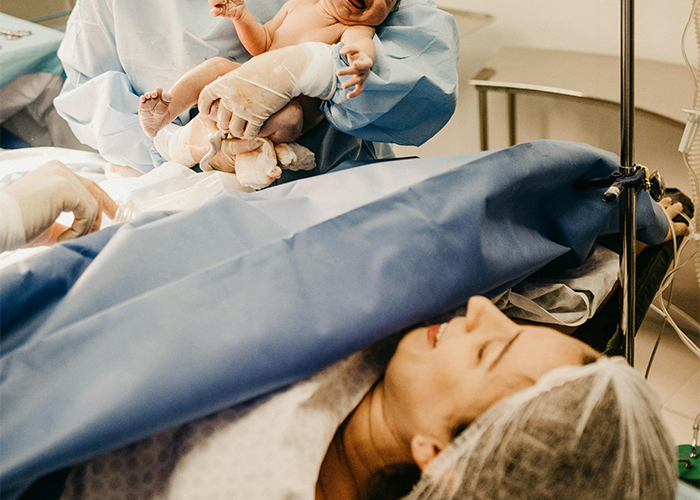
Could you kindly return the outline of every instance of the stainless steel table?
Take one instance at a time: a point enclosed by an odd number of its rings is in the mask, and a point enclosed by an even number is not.
[[[620,61],[616,56],[516,47],[503,47],[469,82],[478,90],[481,149],[488,150],[488,93],[492,91],[506,92],[507,96],[509,137],[511,146],[516,144],[516,95],[522,93],[529,93],[554,96],[570,99],[581,99],[606,105],[620,106]],[[636,111],[651,115],[675,126],[684,127],[687,114],[682,110],[691,106],[693,101],[693,84],[691,72],[683,65],[637,59],[635,64],[636,82]]]

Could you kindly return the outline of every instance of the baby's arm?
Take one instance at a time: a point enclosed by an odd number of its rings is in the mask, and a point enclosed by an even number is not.
[[[216,17],[226,17],[232,19],[239,38],[242,44],[251,55],[256,56],[269,50],[275,33],[284,20],[289,10],[288,4],[283,5],[274,18],[264,25],[260,24],[254,17],[245,4],[243,0],[209,0],[209,4],[213,7],[209,14]]]
[[[365,26],[352,26],[343,33],[340,41],[344,44],[339,54],[347,56],[348,63],[348,67],[341,69],[337,72],[338,76],[349,75],[355,75],[342,84],[343,90],[355,85],[353,90],[347,94],[349,98],[355,97],[361,93],[364,86],[364,82],[367,78],[372,67],[376,56],[376,50],[372,39],[374,34],[374,28]]]

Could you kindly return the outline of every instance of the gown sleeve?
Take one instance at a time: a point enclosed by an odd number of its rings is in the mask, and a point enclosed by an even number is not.
[[[130,166],[144,172],[154,168],[150,152],[153,142],[142,132],[137,115],[139,99],[121,64],[118,54],[111,5],[106,0],[79,0],[68,22],[65,38],[58,52],[67,76],[61,94],[55,99],[54,104],[58,112],[68,123],[72,131],[81,142],[99,151],[104,158],[115,164]]]
[[[331,100],[324,102],[323,111],[329,122],[338,130],[366,140],[418,146],[436,134],[447,122],[454,112],[458,90],[458,78],[456,66],[459,55],[459,36],[454,18],[449,14],[436,8],[431,0],[401,0],[398,11],[391,14],[377,30],[374,39],[377,55],[372,71],[365,84],[365,89],[359,96],[349,99],[345,97],[347,92],[338,88]],[[338,53],[340,45],[334,48],[336,71],[348,64]]]

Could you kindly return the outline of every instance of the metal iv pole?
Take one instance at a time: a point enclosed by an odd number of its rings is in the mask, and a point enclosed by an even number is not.
[[[607,179],[612,184],[605,193],[604,200],[609,203],[619,198],[619,213],[621,241],[620,268],[620,285],[622,290],[620,331],[625,341],[625,357],[630,365],[634,366],[634,358],[636,323],[636,193],[641,190],[647,190],[655,201],[660,201],[665,193],[665,185],[657,170],[649,175],[647,168],[635,163],[634,154],[634,7],[634,0],[621,0],[621,141],[620,168]]]
[[[660,201],[665,193],[665,185],[658,171],[649,174],[646,167],[635,164],[633,135],[634,127],[634,0],[621,0],[621,141],[620,168],[608,177],[581,182],[575,189],[585,189],[609,186],[604,194],[603,201],[608,202],[619,200],[619,214],[621,242],[620,264],[621,310],[620,332],[624,339],[626,359],[630,365],[634,366],[634,356],[636,324],[636,193],[641,190],[648,191],[654,200]]]
[[[625,340],[625,357],[629,364],[634,366],[634,341],[636,329],[635,321],[636,287],[635,281],[636,275],[636,188],[623,188],[620,197],[620,230],[622,238],[620,261],[620,277],[622,292],[621,317],[621,331]],[[634,177],[639,169],[634,160],[634,4],[634,0],[621,0],[621,159],[620,172],[623,177]]]

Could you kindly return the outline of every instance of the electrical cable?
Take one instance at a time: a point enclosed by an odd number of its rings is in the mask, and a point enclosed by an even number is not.
[[[673,328],[681,340],[696,356],[700,357],[700,349],[695,344],[677,325],[671,316],[666,306],[662,295],[666,289],[670,289],[667,303],[671,305],[673,294],[673,286],[676,273],[687,264],[698,251],[696,250],[690,258],[681,263],[679,262],[680,256],[687,244],[697,236],[691,219],[684,213],[679,214],[688,224],[690,233],[678,247],[673,221],[667,211],[663,210],[664,215],[667,219],[672,236],[673,246],[673,254],[672,265],[666,274],[656,294],[655,299],[658,298],[661,308],[652,304],[650,308],[654,311],[661,315],[664,321],[661,327],[650,356],[645,372],[645,379],[647,379],[662,337],[666,325],[670,324]]]
[[[649,358],[645,372],[644,378],[648,379],[651,367],[655,358],[656,353],[658,349],[665,327],[668,323],[667,317],[664,317],[664,320],[658,334],[653,348]],[[673,291],[673,284],[671,284],[669,295],[669,304],[672,299]]]
[[[693,19],[696,11],[698,0],[694,0],[693,3],[688,20],[684,28],[681,38],[681,50],[684,61],[687,67],[690,71],[694,82],[694,93],[693,102],[695,103],[697,99],[697,90],[698,84],[696,75],[692,68],[692,66],[689,61],[685,47],[685,39],[690,26]]]
[[[700,61],[696,68],[691,66],[686,50],[686,36],[694,19],[698,56],[700,60],[700,9],[698,9],[698,0],[693,0],[688,20],[684,28],[681,38],[681,50],[684,61],[687,67],[692,74],[694,86],[693,105],[692,110],[686,110],[689,114],[687,120],[686,127],[678,149],[682,153],[684,162],[690,174],[692,187],[692,199],[696,207],[700,207],[700,154],[700,142],[697,135],[697,129],[700,122],[700,96],[698,90],[700,75]],[[700,285],[700,253],[696,258],[696,278]],[[695,230],[700,233],[700,217],[695,217]]]
[[[685,130],[678,149],[682,154],[683,161],[690,175],[692,190],[691,196],[696,208],[700,206],[700,146],[697,135],[697,130],[700,123],[700,97],[698,90],[700,75],[700,62],[695,70],[690,63],[685,47],[687,34],[694,19],[695,22],[696,42],[700,56],[700,13],[698,9],[698,0],[693,0],[689,16],[681,37],[681,52],[685,63],[693,79],[694,89],[692,110],[685,110],[688,114]],[[667,323],[672,326],[683,343],[696,355],[700,358],[700,349],[677,325],[671,316],[666,306],[662,295],[665,290],[670,287],[668,301],[670,306],[673,294],[673,282],[678,271],[696,256],[696,277],[700,285],[700,255],[697,248],[686,262],[679,263],[680,255],[689,241],[700,242],[700,219],[696,215],[692,220],[684,214],[679,214],[687,221],[690,233],[678,249],[676,242],[675,233],[669,214],[663,211],[670,225],[674,242],[674,248],[673,267],[667,273],[656,295],[659,299],[660,308],[651,304],[651,309],[663,316],[664,320],[647,365],[645,375],[647,379],[665,327]]]

